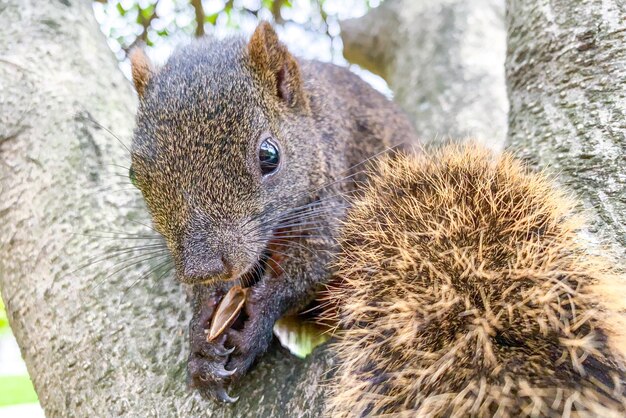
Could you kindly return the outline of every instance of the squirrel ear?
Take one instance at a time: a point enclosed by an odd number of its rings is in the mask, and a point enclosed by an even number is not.
[[[302,81],[299,67],[297,61],[290,53],[285,45],[279,41],[277,34],[268,22],[262,21],[257,27],[248,44],[248,51],[253,67],[262,77],[262,79],[270,84],[275,88],[276,95],[291,107],[302,106],[306,105],[306,101],[302,87]]]
[[[130,59],[133,82],[139,98],[143,97],[146,88],[154,73],[152,64],[144,51],[140,48],[133,48],[129,55]]]

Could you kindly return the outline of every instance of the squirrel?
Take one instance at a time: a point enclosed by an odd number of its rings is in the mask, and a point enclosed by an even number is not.
[[[336,265],[336,279],[322,297],[331,306],[325,314],[338,322],[338,338],[333,348],[338,360],[327,411],[331,417],[374,416],[581,416],[626,417],[626,318],[626,280],[610,262],[589,250],[579,234],[583,224],[573,201],[551,183],[546,174],[531,172],[508,153],[498,156],[470,142],[414,155],[399,153],[376,160],[342,222]]]
[[[190,346],[188,377],[190,385],[209,397],[226,402],[235,401],[225,388],[240,379],[271,342],[273,324],[283,315],[303,309],[316,296],[316,290],[333,275],[331,260],[337,246],[338,222],[345,210],[344,197],[358,186],[359,163],[399,142],[417,143],[412,122],[396,105],[345,68],[326,63],[294,58],[268,22],[261,22],[250,38],[200,39],[176,51],[162,68],[155,69],[141,48],[130,53],[132,77],[139,101],[131,149],[130,179],[141,190],[156,229],[163,237],[172,256],[178,281],[192,286],[192,317],[189,329]],[[207,338],[207,326],[218,303],[235,282],[248,288],[243,317],[213,342]]]
[[[261,23],[250,39],[200,40],[175,53],[163,68],[155,70],[141,50],[131,54],[133,80],[140,100],[132,149],[131,179],[143,193],[157,230],[164,236],[175,262],[178,280],[193,286],[188,371],[191,385],[207,396],[232,403],[225,386],[240,379],[269,344],[274,322],[283,314],[300,310],[325,283],[326,314],[339,324],[334,346],[338,367],[333,377],[327,412],[329,416],[466,416],[570,415],[623,416],[626,408],[624,391],[625,323],[619,313],[625,310],[623,285],[607,261],[589,254],[577,235],[580,225],[571,201],[542,174],[530,172],[508,154],[496,156],[474,145],[450,146],[437,152],[414,154],[394,153],[376,160],[364,173],[357,165],[396,143],[417,141],[411,123],[397,107],[344,68],[292,57],[268,23]],[[243,318],[212,343],[207,340],[207,327],[215,307],[234,282],[249,287]]]

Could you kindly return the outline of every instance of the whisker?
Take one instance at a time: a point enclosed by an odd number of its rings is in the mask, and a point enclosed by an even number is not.
[[[147,240],[145,241],[163,240],[163,238],[158,236],[108,236],[94,235],[75,233],[70,234],[75,235],[86,237],[99,239],[106,240]]]
[[[311,223],[319,223],[324,219],[315,220],[311,220],[322,215],[332,214],[337,212],[337,208],[321,208],[318,210],[312,210],[298,216],[289,217],[288,219],[281,219],[274,225],[269,225],[269,222],[265,222],[247,230],[245,234],[251,235],[260,231],[264,231],[266,233],[272,230],[291,227],[298,225],[304,225],[305,221]],[[286,223],[291,222],[293,223]]]
[[[99,233],[108,235],[105,237],[113,237],[111,238],[120,237],[146,237],[152,239],[164,239],[159,233],[151,233],[151,231],[149,235],[145,233],[150,231],[145,231],[141,233],[140,232],[136,233],[130,233],[126,231],[111,229],[106,230],[104,229],[94,229],[87,231],[90,232]],[[71,235],[90,236],[86,234],[76,233],[69,233]]]
[[[113,268],[121,264],[131,261],[139,259],[139,261],[129,263],[107,275],[98,283],[91,289],[93,291],[114,275],[124,270],[129,268],[159,257],[169,256],[169,253],[165,253],[162,251],[152,251],[154,252],[145,253],[135,257],[132,257],[121,262],[114,264]]]
[[[147,228],[151,230],[160,235],[161,235],[155,228],[151,226],[135,220],[128,220],[131,222],[138,224]]]
[[[279,267],[283,273],[283,274],[287,276],[287,278],[291,278],[290,277],[279,263],[275,263],[275,265]],[[267,265],[277,277],[279,276],[278,272],[273,268],[271,264],[268,263]]]
[[[112,186],[103,188],[98,188],[94,189],[94,192],[97,193],[101,194],[108,193],[118,193],[132,191],[139,193],[139,190],[133,186],[134,187],[131,187],[118,189],[114,188],[122,185],[114,185],[116,186]],[[131,184],[129,182],[128,184],[124,184],[124,186],[129,185]]]
[[[315,235],[311,234],[306,235],[277,235],[274,237],[279,239],[278,240],[282,239],[283,240],[288,240],[294,238],[328,238],[328,236],[326,235],[319,234]],[[276,239],[272,239],[273,242]]]
[[[132,184],[132,183],[128,177],[128,174],[118,173],[110,173],[103,177],[108,178],[112,178],[119,177],[124,178],[128,180],[128,184]]]
[[[76,269],[70,272],[70,274],[74,274],[81,270],[99,263],[119,257],[119,256],[139,251],[148,250],[155,250],[157,249],[164,250],[167,248],[160,244],[148,244],[150,245],[142,246],[128,247],[112,250],[107,250],[107,252],[104,256],[100,256],[86,260],[86,264],[81,265]]]
[[[77,118],[89,121],[101,129],[102,129],[108,133],[114,138],[125,148],[129,155],[132,153],[128,146],[126,146],[122,140],[109,129],[94,119],[90,113],[86,111],[78,112],[75,114]]]
[[[277,224],[275,228],[277,230],[302,226],[308,226],[315,225],[322,226],[320,225],[322,221],[322,220],[309,219],[305,219],[303,220],[296,220],[292,223],[288,224]]]
[[[338,175],[348,173],[358,167],[362,166],[387,153],[391,152],[395,152],[399,147],[404,145],[404,143],[398,143],[398,144],[388,147],[373,155],[357,163],[338,173]],[[312,195],[317,192],[329,187],[353,178],[354,177],[365,172],[367,170],[363,169],[355,172],[349,175],[338,177],[340,178],[332,179],[326,183],[316,188],[309,189],[303,192],[301,195]]]
[[[119,164],[111,163],[110,164],[106,164],[106,166],[109,166],[121,168],[125,169],[127,171],[131,170],[130,169],[130,167],[127,167]]]
[[[267,227],[267,225],[277,220],[280,222],[285,222],[292,219],[299,219],[306,216],[311,217],[320,215],[325,211],[332,213],[348,207],[348,205],[338,204],[340,203],[330,206],[322,204],[328,201],[340,197],[345,198],[346,193],[339,193],[309,203],[291,208],[284,213],[278,215],[265,220],[262,224],[256,225],[248,230],[247,232],[252,233],[257,231],[262,228]],[[315,210],[310,210],[309,208],[313,208]]]
[[[272,251],[270,252],[274,253],[287,257],[292,258],[292,255],[272,249]]]
[[[251,284],[248,280],[250,275],[255,276],[261,276],[263,273],[263,267],[262,265],[263,263],[260,259],[259,262],[255,264],[252,271],[247,273],[242,276],[238,278],[238,282],[241,287],[245,288],[250,286]]]
[[[301,249],[307,251],[311,253],[314,253],[315,249],[309,247],[295,241],[287,241],[289,242],[281,243],[275,243],[275,245],[281,246],[281,247],[294,250]]]
[[[152,274],[157,272],[164,267],[169,267],[171,268],[166,268],[164,272],[157,277],[157,281],[172,271],[173,263],[169,258],[162,262],[155,267],[149,270],[143,274],[124,290],[124,296],[120,299],[120,303],[123,301],[126,295],[135,285],[146,278]]]
[[[93,265],[99,262],[115,259],[122,255],[129,254],[133,254],[138,252],[140,253],[128,258],[124,258],[123,260],[118,262],[112,266],[113,268],[123,263],[140,258],[147,255],[157,254],[161,253],[162,254],[168,253],[166,248],[158,247],[154,247],[150,248],[145,248],[126,250],[114,254],[105,258],[103,258],[89,265]]]

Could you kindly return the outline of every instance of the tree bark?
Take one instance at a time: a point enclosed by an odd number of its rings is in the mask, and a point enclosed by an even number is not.
[[[394,92],[396,101],[408,112],[415,122],[418,133],[425,143],[442,141],[448,138],[472,137],[497,150],[501,149],[505,139],[508,107],[504,75],[504,66],[506,46],[504,18],[504,0],[388,0],[361,18],[344,21],[341,25],[345,58],[385,78]]]
[[[136,253],[115,253],[133,240],[106,241],[92,236],[112,235],[106,231],[145,232],[134,221],[148,218],[138,192],[130,186],[127,175],[128,159],[127,150],[98,123],[111,129],[124,142],[129,143],[135,108],[133,93],[95,23],[89,1],[61,0],[53,2],[6,0],[0,5],[0,242],[0,286],[13,330],[47,416],[244,416],[254,411],[254,416],[319,416],[324,392],[320,384],[329,365],[325,350],[320,350],[303,362],[274,346],[240,388],[241,400],[233,406],[217,406],[185,388],[189,308],[183,291],[172,277],[160,277],[156,272],[139,281],[144,268],[156,266],[156,259],[111,275]]]
[[[128,144],[136,105],[129,84],[122,76],[95,23],[88,1],[66,0],[50,2],[6,0],[0,8],[0,286],[15,333],[42,404],[49,416],[123,415],[136,416],[246,416],[320,416],[323,406],[325,377],[332,364],[328,353],[321,348],[303,362],[275,346],[260,362],[240,389],[241,399],[233,406],[217,406],[184,388],[187,343],[188,304],[183,291],[172,278],[154,273],[130,287],[155,260],[112,274],[131,253],[116,253],[128,244],[113,241],[105,247],[112,255],[102,262],[88,262],[103,255],[103,240],[86,235],[106,235],[104,231],[143,232],[134,221],[148,219],[139,195],[123,176],[125,169],[111,164],[128,165],[128,154],[122,145],[99,124],[110,128]],[[509,143],[538,165],[556,169],[566,185],[577,191],[596,216],[593,231],[622,252],[626,243],[625,134],[624,115],[626,111],[625,13],[617,1],[520,1],[510,0],[507,15],[509,39],[507,69],[511,105]],[[498,150],[505,138],[507,102],[504,81],[505,38],[504,13],[501,0],[389,0],[363,18],[342,23],[346,57],[387,78],[399,102],[413,117],[424,139],[473,135]]]
[[[110,128],[127,144],[132,130],[135,101],[128,82],[123,78],[94,21],[88,1],[44,2],[9,0],[0,6],[0,119],[0,243],[4,254],[0,261],[0,286],[14,331],[47,416],[125,415],[132,416],[180,415],[243,416],[253,411],[256,416],[320,416],[323,406],[325,377],[332,366],[329,354],[321,348],[305,361],[297,360],[275,345],[261,361],[238,391],[242,398],[233,406],[218,406],[186,390],[184,386],[189,308],[183,292],[173,279],[154,273],[134,284],[145,268],[154,267],[156,259],[115,273],[135,252],[125,253],[123,240],[111,242],[106,248],[110,255],[102,262],[103,240],[88,235],[109,235],[106,231],[143,232],[134,220],[149,222],[140,197],[125,178],[128,161],[127,150],[102,126]],[[419,120],[423,133],[458,135],[474,128],[486,138],[503,136],[501,127],[485,134],[483,99],[476,95],[478,105],[452,118],[463,92],[469,92],[469,82],[451,78],[474,74],[465,67],[453,72],[448,59],[457,64],[461,46],[456,38],[468,24],[447,2],[447,20],[438,29],[437,36],[425,36],[421,44],[434,57],[445,51],[438,62],[439,72],[430,79],[428,67],[401,85],[402,72],[425,56],[416,53],[403,57],[395,75],[398,98]],[[501,118],[506,107],[503,95],[494,93],[498,102],[495,119]],[[498,78],[478,73],[471,81],[483,85]],[[409,85],[424,82],[423,97]],[[450,100],[436,101],[436,92],[445,91]],[[494,42],[502,44],[504,34],[494,30]],[[395,28],[395,18],[380,23]],[[441,91],[428,83],[444,83]],[[487,14],[496,19],[497,7]],[[475,111],[469,123],[463,118]],[[401,57],[404,51],[397,49],[394,56]]]
[[[626,53],[626,4],[618,0],[549,1],[545,0],[509,0],[506,14],[508,26],[508,53],[506,66],[510,106],[508,144],[536,166],[546,168],[558,174],[558,180],[574,191],[584,204],[591,221],[590,231],[596,240],[612,249],[619,258],[624,258],[626,246]]]

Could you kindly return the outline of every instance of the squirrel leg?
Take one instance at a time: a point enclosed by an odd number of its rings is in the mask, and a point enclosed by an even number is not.
[[[194,314],[190,324],[190,353],[188,361],[188,382],[191,387],[199,389],[204,395],[219,401],[230,403],[238,400],[228,395],[225,386],[233,372],[224,368],[234,348],[230,349],[225,348],[226,335],[223,335],[215,341],[209,342],[206,337],[212,315],[224,293],[216,289],[211,289],[203,286],[194,289]]]
[[[315,296],[315,290],[319,284],[327,281],[331,274],[328,262],[330,255],[325,246],[304,245],[296,248],[292,247],[291,259],[279,267],[271,269],[275,274],[268,274],[256,285],[251,288],[246,301],[245,307],[247,318],[242,329],[228,329],[227,345],[235,347],[226,368],[236,371],[232,378],[237,379],[244,375],[253,363],[255,359],[266,351],[273,337],[273,328],[276,321],[285,314],[296,312],[306,306]]]
[[[194,286],[194,315],[190,328],[191,353],[189,358],[188,369],[192,388],[196,387],[207,397],[226,402],[235,402],[225,390],[226,386],[239,380],[246,374],[256,359],[267,350],[273,337],[273,326],[278,319],[285,314],[303,308],[314,297],[317,285],[326,281],[330,277],[329,260],[332,241],[329,237],[322,240],[318,239],[312,240],[302,240],[285,248],[278,249],[285,257],[269,266],[262,279],[249,289],[245,304],[245,322],[236,327],[231,327],[215,341],[207,341],[207,331],[214,310],[226,291],[221,289],[210,289],[204,286]]]
[[[247,319],[241,329],[230,328],[214,341],[207,341],[207,334],[211,318],[222,296],[222,292],[216,292],[207,297],[203,297],[203,303],[196,304],[195,312],[190,325],[190,353],[187,366],[189,385],[197,389],[205,396],[221,402],[231,403],[237,400],[228,394],[227,386],[243,377],[252,365],[255,359],[266,351],[273,337],[273,326],[276,321],[289,307],[292,293],[269,288],[262,285],[250,289],[245,308]]]
[[[257,357],[263,354],[269,346],[273,337],[273,328],[274,324],[288,306],[288,302],[276,293],[283,293],[274,291],[268,295],[268,288],[263,287],[252,288],[246,301],[245,310],[248,317],[241,331],[231,328],[226,332],[228,344],[234,346],[234,351],[230,357],[227,368],[234,371],[233,379],[238,379],[245,375]]]

